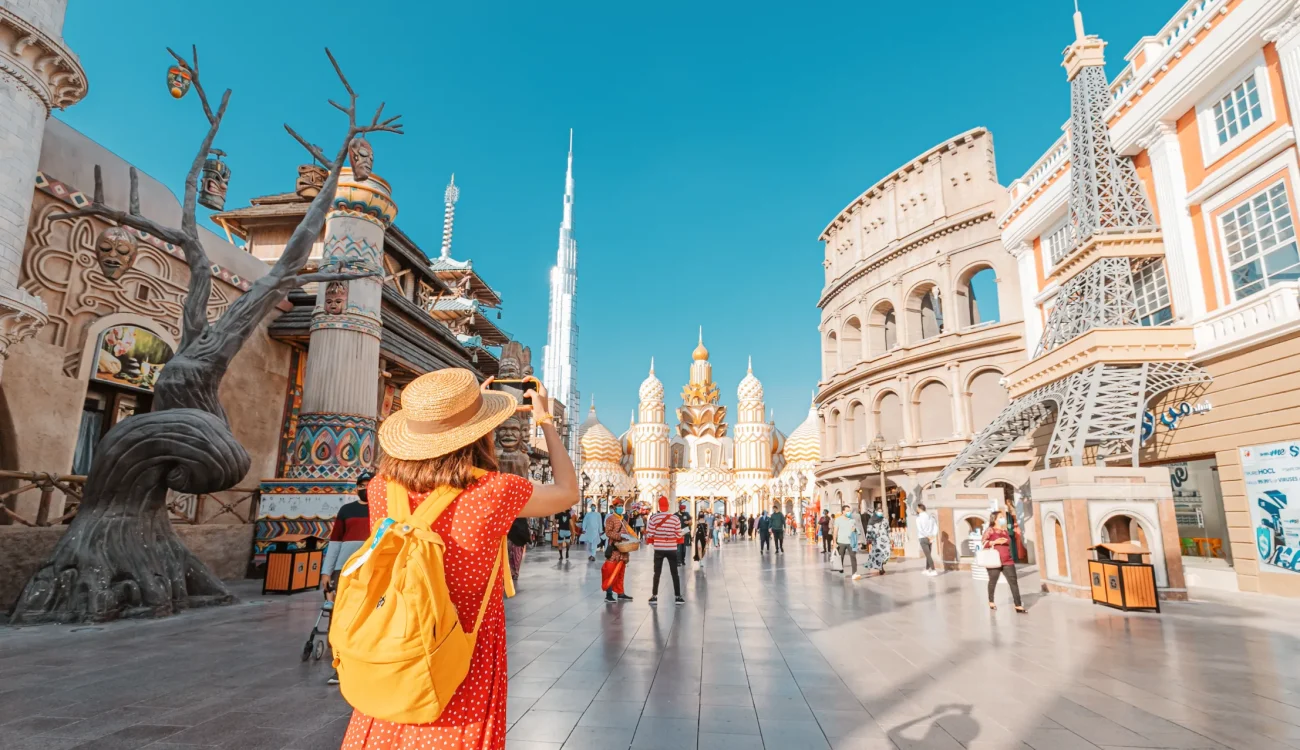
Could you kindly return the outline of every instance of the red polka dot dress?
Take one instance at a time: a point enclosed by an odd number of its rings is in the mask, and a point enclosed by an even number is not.
[[[498,750],[505,747],[508,675],[504,599],[504,577],[510,574],[503,566],[494,585],[494,591],[477,637],[469,673],[437,721],[430,724],[408,725],[391,723],[354,712],[340,750]],[[446,543],[445,569],[448,589],[465,628],[472,627],[505,533],[531,496],[533,485],[527,478],[491,472],[467,488],[431,526]],[[372,528],[387,516],[386,479],[377,475],[368,487],[370,517]],[[427,495],[410,493],[412,512]]]

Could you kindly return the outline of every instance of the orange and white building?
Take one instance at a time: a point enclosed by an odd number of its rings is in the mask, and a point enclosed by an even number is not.
[[[1198,366],[1214,379],[1205,388],[1172,390],[1151,403],[1145,415],[1139,464],[1166,467],[1171,477],[1177,534],[1164,530],[1165,543],[1179,546],[1188,587],[1211,586],[1300,597],[1300,573],[1292,556],[1275,552],[1300,547],[1300,484],[1288,506],[1269,516],[1261,478],[1275,468],[1253,468],[1255,454],[1300,449],[1300,362],[1300,260],[1295,225],[1300,208],[1300,167],[1295,136],[1300,123],[1300,3],[1295,0],[1188,0],[1162,29],[1138,40],[1125,57],[1129,64],[1110,83],[1111,100],[1105,115],[1115,152],[1131,158],[1162,235],[1163,256],[1140,267],[1133,280],[1142,329],[1123,329],[1127,340],[1113,345],[1140,348],[1153,358],[1177,358]],[[1002,244],[1016,257],[1027,350],[1036,351],[1058,291],[1086,253],[1072,254],[1067,216],[1071,179],[1069,128],[1027,172],[1009,186],[1009,206],[999,218]],[[1013,398],[1052,376],[1048,363],[1036,360],[1007,376]],[[1044,577],[1068,579],[1066,554],[1054,555],[1050,530],[1042,529]],[[1044,441],[1040,430],[1031,440],[1041,470]],[[1107,523],[1100,535],[1129,533]],[[1073,344],[1078,357],[1094,356]],[[1071,366],[1062,353],[1055,366]]]

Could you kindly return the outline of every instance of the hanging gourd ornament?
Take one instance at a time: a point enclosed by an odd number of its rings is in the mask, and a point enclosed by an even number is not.
[[[221,161],[221,157],[226,153],[219,149],[210,149],[211,158],[207,159],[203,164],[198,199],[199,204],[215,211],[223,210],[230,179],[230,170],[227,164]]]
[[[178,99],[182,98],[189,90],[192,84],[192,76],[187,66],[179,64],[170,67],[167,74],[167,82],[169,91],[172,97]]]

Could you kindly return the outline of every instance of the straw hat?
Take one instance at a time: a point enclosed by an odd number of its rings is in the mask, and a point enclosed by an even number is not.
[[[427,373],[412,381],[401,393],[402,409],[390,415],[379,427],[378,436],[381,447],[387,455],[404,460],[425,460],[445,455],[475,442],[493,430],[516,412],[517,405],[514,397],[508,393],[493,391],[481,392],[477,377],[468,369],[450,368]]]

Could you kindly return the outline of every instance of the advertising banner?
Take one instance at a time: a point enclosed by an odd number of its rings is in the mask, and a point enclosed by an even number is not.
[[[1265,570],[1295,572],[1300,571],[1300,442],[1283,442],[1241,448],[1242,466],[1253,531],[1261,565]]]

